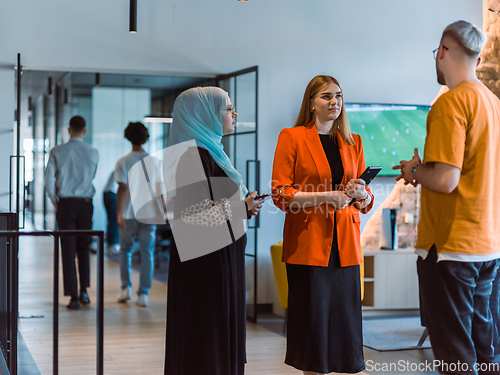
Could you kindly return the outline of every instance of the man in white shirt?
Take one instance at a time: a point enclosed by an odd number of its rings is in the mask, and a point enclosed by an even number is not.
[[[125,303],[131,298],[131,289],[132,283],[130,275],[132,259],[132,247],[135,240],[139,245],[141,266],[137,305],[146,307],[148,303],[148,291],[151,286],[154,269],[154,256],[156,229],[157,218],[150,221],[144,219],[142,215],[138,216],[141,207],[137,207],[137,201],[131,202],[131,195],[130,182],[137,183],[137,181],[129,181],[129,171],[138,163],[143,176],[148,172],[153,174],[145,178],[157,185],[161,185],[161,168],[156,166],[146,172],[145,160],[149,162],[152,158],[143,150],[143,144],[149,139],[148,129],[141,122],[130,122],[125,130],[124,135],[132,144],[132,151],[117,161],[114,177],[119,186],[117,194],[117,221],[120,228],[119,240],[120,244],[120,261],[121,291],[118,297],[118,302]],[[142,196],[147,196],[149,192],[147,187],[140,192]],[[145,169],[143,173],[142,165]],[[153,187],[158,190],[157,186]]]
[[[66,143],[55,147],[51,149],[45,173],[45,189],[55,208],[58,230],[91,230],[93,210],[92,200],[95,190],[92,181],[96,173],[99,156],[98,151],[83,142],[83,138],[86,133],[85,120],[79,116],[75,116],[70,119],[68,131],[71,139]],[[90,285],[89,249],[91,237],[62,236],[61,241],[64,287],[64,295],[69,295],[71,299],[67,306],[70,309],[76,310],[80,308],[80,303],[89,305],[90,301],[86,290]],[[75,258],[75,254],[78,258],[78,267],[80,282],[80,295],[78,295],[78,285]]]

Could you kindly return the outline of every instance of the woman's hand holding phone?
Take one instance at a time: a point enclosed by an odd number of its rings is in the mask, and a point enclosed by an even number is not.
[[[247,207],[248,214],[252,216],[256,216],[259,212],[265,199],[263,196],[259,197],[257,195],[257,191],[255,191],[249,195],[245,200]]]
[[[331,205],[337,209],[342,210],[346,208],[351,200],[351,198],[347,195],[341,191],[327,191],[329,192],[325,192],[327,200],[327,203]]]
[[[351,198],[360,200],[365,199],[368,193],[366,191],[366,184],[364,180],[360,179],[351,179],[347,184],[345,188],[345,193]]]
[[[366,190],[366,182],[361,179],[351,179],[347,184],[345,190],[346,194],[352,199],[350,204],[355,206],[356,208],[360,210],[367,206],[371,203],[371,197]]]

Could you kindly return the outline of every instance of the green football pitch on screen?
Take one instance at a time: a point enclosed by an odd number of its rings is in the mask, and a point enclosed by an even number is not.
[[[353,104],[346,104],[346,109],[352,132],[358,134],[362,137],[366,166],[375,165],[383,166],[380,175],[399,175],[398,169],[393,171],[392,167],[399,164],[400,160],[407,160],[411,158],[415,147],[419,149],[420,156],[422,157],[426,131],[426,120],[430,107],[424,106],[399,105]]]

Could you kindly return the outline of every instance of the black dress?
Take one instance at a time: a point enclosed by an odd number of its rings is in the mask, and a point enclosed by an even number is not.
[[[245,347],[246,322],[245,279],[245,263],[244,254],[246,243],[246,234],[228,246],[198,258],[181,262],[175,240],[171,248],[168,285],[165,374],[174,375],[243,375],[246,360]],[[232,191],[236,192],[237,186],[228,179],[226,174],[215,162],[207,150],[197,148],[207,177],[226,177]]]
[[[363,353],[362,338],[361,289],[359,266],[340,267],[337,237],[337,226],[335,222],[334,236],[328,267],[286,264],[289,289],[288,299],[287,348],[285,363],[303,371],[309,371],[321,373],[337,372],[342,373],[356,373],[365,370]],[[338,145],[327,135],[319,135],[331,169],[333,189],[337,189],[341,182],[344,173]]]

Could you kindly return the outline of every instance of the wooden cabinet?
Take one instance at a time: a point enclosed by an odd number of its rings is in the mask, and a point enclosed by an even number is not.
[[[378,250],[364,249],[364,298],[362,303],[363,309],[419,309],[418,282],[416,267],[417,256],[413,249],[383,250]]]

